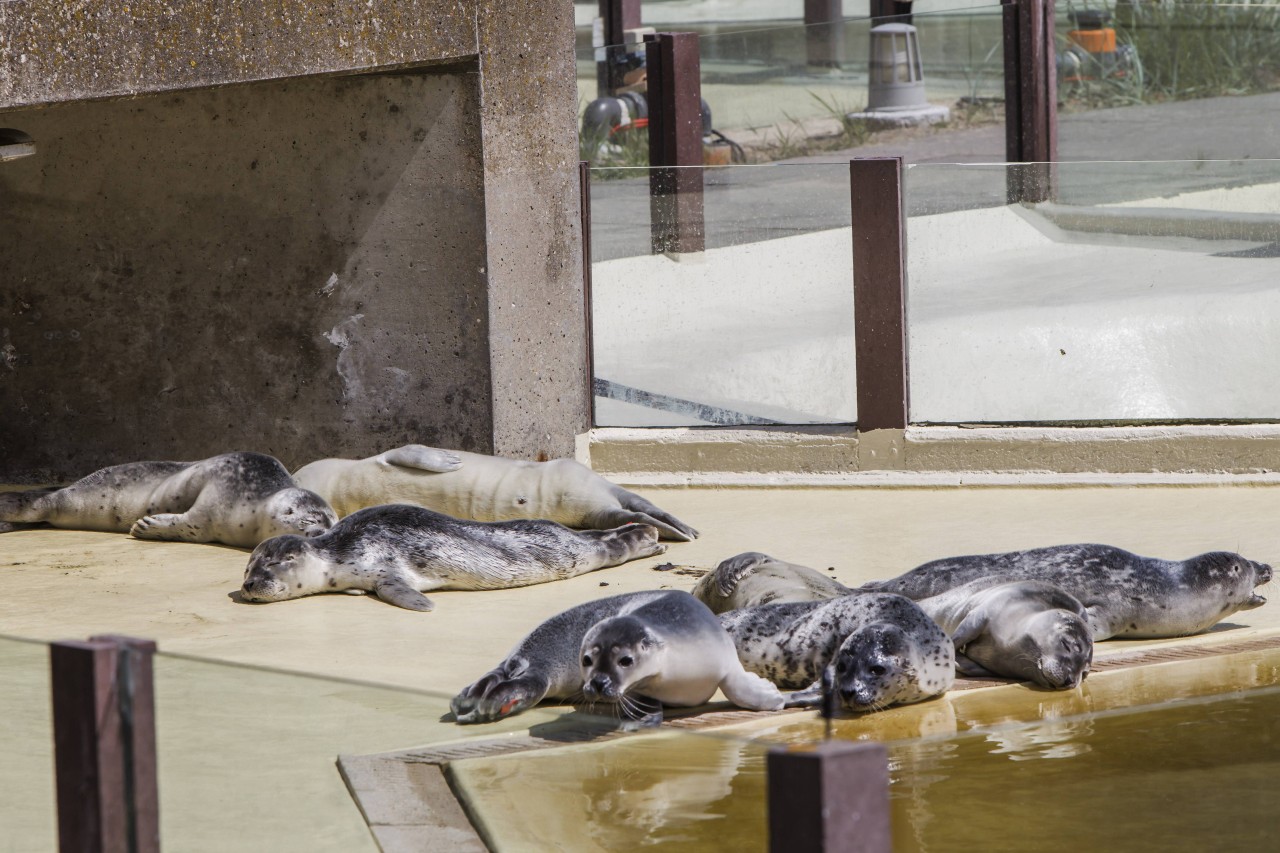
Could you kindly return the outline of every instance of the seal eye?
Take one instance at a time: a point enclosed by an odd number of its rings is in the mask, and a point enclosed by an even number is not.
[[[875,676],[882,676],[886,674],[887,670],[884,666],[878,665],[872,665],[869,669],[870,673]]]
[[[589,655],[585,655],[582,660],[582,665],[588,667],[592,666],[592,660]]]
[[[839,673],[843,673],[847,668],[846,663],[842,660],[837,663],[836,670]]]
[[[620,657],[618,661],[619,665],[623,667],[630,667],[634,662],[633,658],[629,655],[625,655]]]

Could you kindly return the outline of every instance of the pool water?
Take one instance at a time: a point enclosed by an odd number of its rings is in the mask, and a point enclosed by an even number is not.
[[[1204,696],[1193,690],[1155,701],[1149,683],[1176,683],[1177,666],[1142,668],[1162,673],[1108,673],[1107,702],[1089,701],[1090,684],[1065,694],[1003,687],[974,693],[1020,690],[1024,701],[1041,697],[1038,720],[982,722],[958,696],[925,704],[900,717],[892,739],[917,725],[920,736],[889,740],[892,822],[895,851],[1072,851],[1267,850],[1280,846],[1275,800],[1280,790],[1280,690],[1275,653],[1240,661],[1241,656],[1197,663],[1190,672],[1216,667],[1262,687]],[[601,851],[647,846],[686,851],[765,850],[765,755],[772,742],[799,742],[820,736],[821,726],[807,715],[747,737],[666,731],[581,747],[454,763],[450,773],[495,849]],[[876,714],[837,727],[841,736],[865,738]],[[1123,705],[1126,681],[1135,704]]]

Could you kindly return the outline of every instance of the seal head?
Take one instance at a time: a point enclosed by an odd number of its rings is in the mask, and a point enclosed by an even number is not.
[[[831,664],[833,683],[838,691],[843,706],[850,711],[863,712],[880,710],[893,705],[919,702],[937,693],[920,689],[920,676],[922,668],[918,644],[897,624],[879,623],[867,626],[849,635],[840,646]]]
[[[326,578],[323,561],[316,559],[315,546],[305,536],[291,534],[273,537],[259,544],[251,555],[245,574],[241,594],[246,601],[261,603],[279,601],[324,590]]]

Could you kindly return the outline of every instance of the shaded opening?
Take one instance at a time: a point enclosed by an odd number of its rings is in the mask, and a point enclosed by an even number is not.
[[[35,154],[35,144],[33,138],[28,134],[20,130],[12,128],[0,128],[0,162],[16,159]]]

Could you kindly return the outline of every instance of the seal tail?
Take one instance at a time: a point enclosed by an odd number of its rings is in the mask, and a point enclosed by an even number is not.
[[[39,499],[58,491],[60,487],[49,487],[13,492],[0,492],[0,523],[9,523],[9,525],[0,524],[0,532],[7,532],[40,523],[44,520],[43,514],[37,506]]]
[[[674,516],[662,510],[641,496],[615,485],[615,495],[623,509],[610,514],[609,522],[616,527],[628,523],[639,523],[648,524],[658,528],[663,538],[679,541],[691,541],[700,535],[697,530],[685,524]]]

